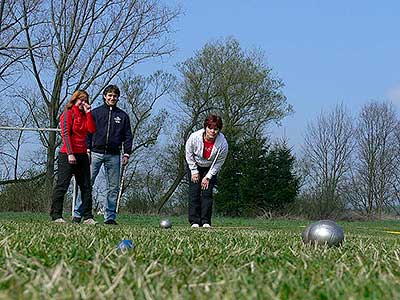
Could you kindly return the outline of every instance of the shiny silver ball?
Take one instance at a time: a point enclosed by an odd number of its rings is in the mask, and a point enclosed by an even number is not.
[[[343,243],[344,237],[344,233],[342,228],[338,224],[333,221],[329,220],[322,220],[309,225],[302,233],[302,239],[304,243],[308,243],[322,245],[335,246],[339,246]]]
[[[162,219],[160,222],[160,227],[166,229],[168,229],[172,227],[172,222],[168,219]]]
[[[312,225],[314,225],[314,223],[309,225],[308,225],[302,233],[301,236],[302,240],[305,244],[309,243],[309,232]]]

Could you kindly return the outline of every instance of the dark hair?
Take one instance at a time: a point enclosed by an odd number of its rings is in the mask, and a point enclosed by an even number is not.
[[[89,103],[89,94],[84,90],[76,90],[72,95],[70,100],[69,101],[66,105],[65,110],[71,109],[75,104],[76,100],[80,99],[84,96],[85,96],[87,100],[86,102]]]
[[[213,128],[217,128],[220,130],[222,129],[223,125],[223,123],[221,117],[216,114],[212,113],[211,112],[206,118],[204,122],[204,129],[206,129],[206,127]]]
[[[103,92],[103,95],[106,96],[106,94],[112,92],[116,94],[117,94],[118,98],[120,95],[120,91],[117,85],[110,85],[106,87]]]

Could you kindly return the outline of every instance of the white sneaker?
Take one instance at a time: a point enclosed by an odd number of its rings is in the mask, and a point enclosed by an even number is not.
[[[211,225],[207,223],[205,223],[205,225],[204,223],[202,227],[205,228],[211,228]]]
[[[194,224],[191,225],[191,228],[199,228],[200,227],[199,224],[194,223]]]
[[[94,225],[98,223],[98,221],[97,223],[94,219],[90,218],[85,220],[84,219],[83,224]]]
[[[59,218],[52,221],[55,223],[67,223],[63,218]]]

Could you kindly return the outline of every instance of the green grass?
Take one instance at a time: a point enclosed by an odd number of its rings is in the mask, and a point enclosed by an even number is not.
[[[123,216],[119,218],[120,226],[110,227],[100,224],[95,226],[70,224],[52,224],[45,214],[0,214],[0,299],[219,299],[399,299],[400,289],[400,235],[384,232],[400,230],[398,222],[363,222],[341,223],[345,231],[345,243],[339,248],[320,247],[303,245],[300,238],[301,232],[309,222],[301,221],[272,221],[245,219],[214,218],[213,229],[190,229],[185,218],[171,218],[175,226],[168,230],[158,228],[159,217],[153,216]],[[115,246],[123,239],[132,239],[136,245],[133,250],[125,253],[117,253]]]

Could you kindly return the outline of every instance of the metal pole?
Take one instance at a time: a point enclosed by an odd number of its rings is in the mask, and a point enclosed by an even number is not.
[[[77,195],[78,190],[77,189],[77,184],[75,176],[73,178],[73,186],[72,201],[71,216],[74,217],[74,211]]]
[[[52,131],[61,132],[61,129],[55,128],[42,128],[24,127],[10,127],[0,126],[0,130],[13,130],[30,131]]]
[[[122,197],[122,193],[124,182],[125,179],[127,166],[128,164],[122,166],[121,177],[120,185],[119,190],[118,196],[117,199],[116,209],[116,213],[118,213],[119,209],[120,201]]]

